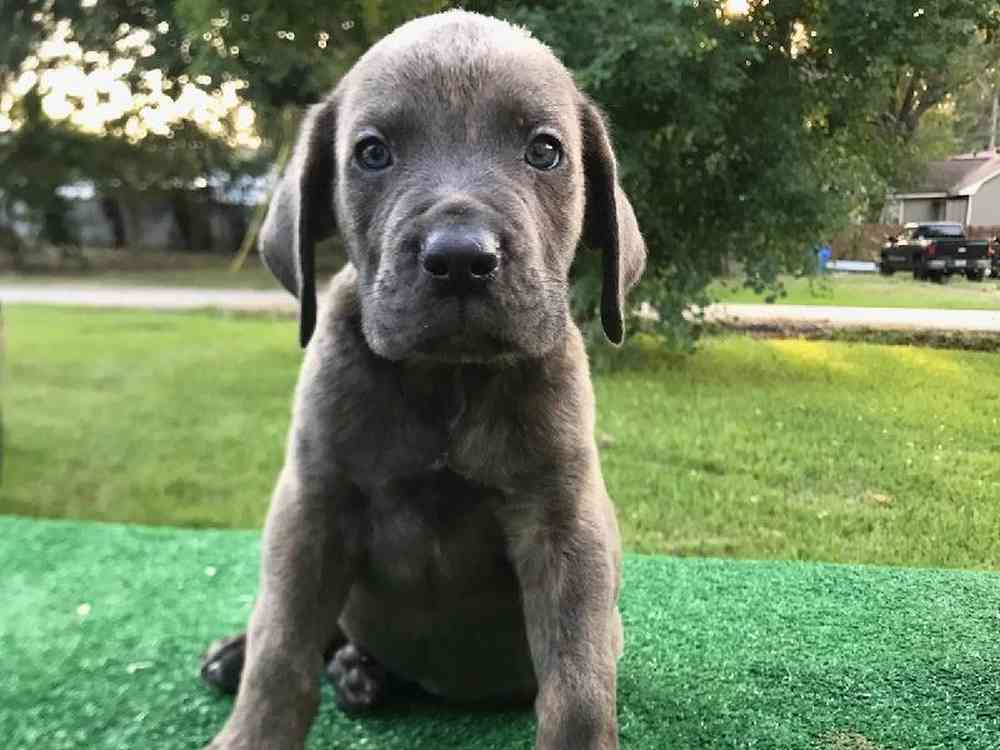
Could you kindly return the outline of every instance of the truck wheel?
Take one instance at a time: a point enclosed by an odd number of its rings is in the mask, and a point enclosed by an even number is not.
[[[880,274],[886,276],[892,276],[895,272],[896,269],[889,267],[888,268],[885,264],[881,264],[879,268]]]
[[[929,277],[932,282],[938,284],[943,284],[948,282],[948,276],[943,272],[938,271],[936,272],[930,272]]]
[[[985,275],[983,271],[973,271],[971,270],[966,272],[966,276],[969,281],[976,282],[982,282]]]

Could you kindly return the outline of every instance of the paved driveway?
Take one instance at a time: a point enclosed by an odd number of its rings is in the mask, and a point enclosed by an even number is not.
[[[292,296],[281,290],[251,290],[139,287],[112,287],[53,284],[0,284],[0,302],[8,304],[27,303],[59,305],[174,310],[218,309],[241,311],[278,312],[295,313],[296,303]],[[1000,332],[1000,311],[868,308],[749,304],[717,304],[706,309],[706,319],[718,322],[732,321],[743,325],[770,324],[814,325],[821,327]]]
[[[259,312],[295,312],[297,308],[296,300],[284,290],[246,290],[156,287],[113,287],[60,284],[0,284],[0,302],[7,304],[27,303],[94,307],[173,310],[217,309]]]

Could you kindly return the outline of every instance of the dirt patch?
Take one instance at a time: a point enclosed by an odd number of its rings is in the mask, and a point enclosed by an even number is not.
[[[870,506],[887,509],[893,507],[895,500],[893,496],[886,493],[867,491],[862,497],[862,503]]]

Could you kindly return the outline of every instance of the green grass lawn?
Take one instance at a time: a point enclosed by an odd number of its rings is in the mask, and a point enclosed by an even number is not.
[[[1000,283],[993,278],[977,283],[967,281],[964,277],[953,277],[946,285],[915,281],[907,274],[899,273],[889,278],[875,274],[853,274],[839,273],[820,278],[782,278],[787,294],[775,300],[779,304],[906,308],[967,309],[1000,309]],[[714,299],[722,302],[741,303],[763,303],[765,298],[741,287],[741,281],[736,279],[713,284],[710,290]]]
[[[674,554],[1000,568],[1000,362],[991,354],[869,345],[730,337],[706,339],[697,355],[682,357],[633,350],[625,359],[646,364],[596,376],[600,430],[613,439],[603,451],[604,474],[617,504],[626,547],[635,551]],[[0,513],[196,526],[253,527],[260,523],[281,461],[299,355],[293,321],[203,315],[15,307],[6,308],[5,457]]]

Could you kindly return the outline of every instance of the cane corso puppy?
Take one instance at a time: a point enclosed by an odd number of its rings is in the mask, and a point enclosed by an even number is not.
[[[456,701],[534,700],[540,750],[617,749],[616,664],[623,642],[617,604],[621,549],[615,515],[603,482],[594,435],[594,404],[583,340],[568,311],[568,272],[578,243],[603,255],[601,321],[610,341],[623,340],[623,299],[642,271],[646,252],[631,205],[620,187],[606,121],[550,50],[522,29],[478,14],[452,11],[409,22],[370,48],[325,100],[311,108],[262,230],[261,251],[266,264],[300,303],[300,339],[306,347],[286,455],[264,531],[261,589],[246,633],[211,650],[202,671],[209,681],[238,691],[231,717],[210,746],[213,750],[286,750],[302,747],[319,702],[319,680],[327,660],[340,707],[355,711],[371,708],[402,684]],[[316,303],[314,245],[338,232],[350,260]]]

